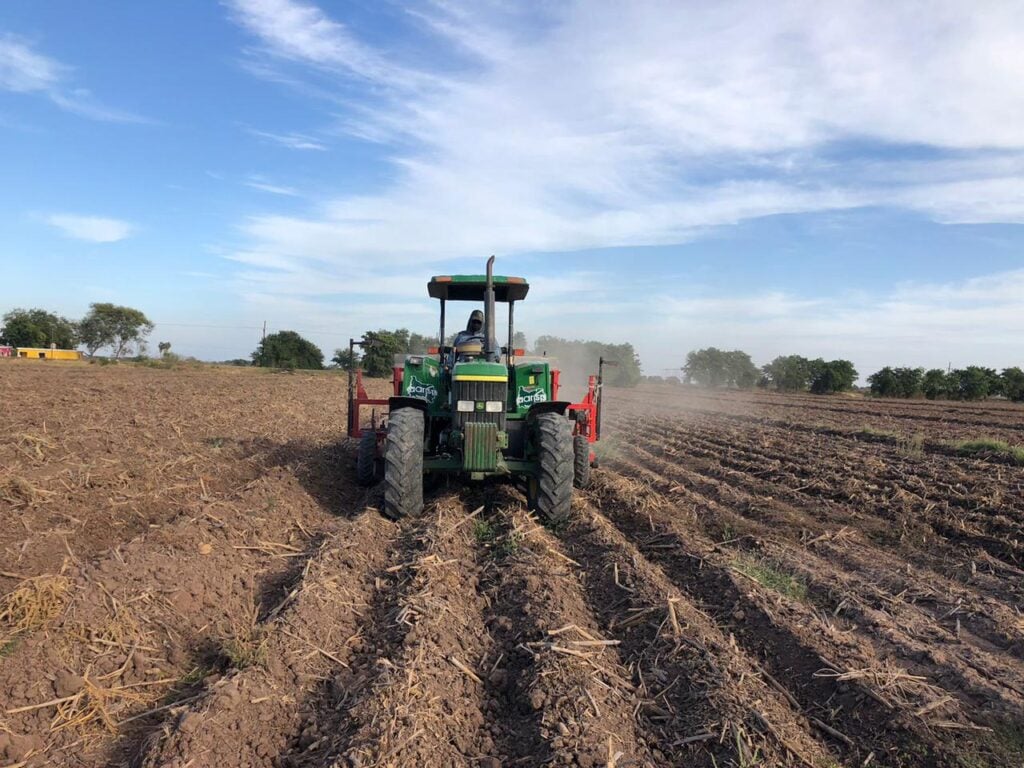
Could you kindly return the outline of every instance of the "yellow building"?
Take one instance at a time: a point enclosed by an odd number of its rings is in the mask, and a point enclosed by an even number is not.
[[[26,348],[18,347],[16,357],[26,359],[78,360],[82,360],[82,352],[75,350],[71,350],[51,348]]]

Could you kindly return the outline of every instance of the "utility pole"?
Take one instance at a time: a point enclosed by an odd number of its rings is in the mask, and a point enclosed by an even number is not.
[[[260,361],[260,366],[265,368],[265,356],[266,352],[265,348],[266,330],[266,326],[267,322],[264,319],[263,325],[262,334]]]

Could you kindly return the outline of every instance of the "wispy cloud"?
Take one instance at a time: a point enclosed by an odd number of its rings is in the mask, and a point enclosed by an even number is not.
[[[1024,221],[1024,48],[1024,17],[1005,4],[935,6],[922,16],[917,6],[865,1],[843,6],[799,2],[753,9],[746,3],[595,2],[557,6],[439,3],[408,16],[422,34],[395,54],[358,39],[350,28],[307,0],[229,0],[230,15],[259,42],[251,55],[268,66],[287,61],[292,79],[315,73],[317,89],[334,86],[340,96],[359,88],[359,107],[347,108],[343,124],[354,134],[380,143],[399,172],[382,192],[324,201],[306,215],[262,215],[245,222],[245,250],[284,255],[300,269],[302,258],[316,260],[319,270],[343,271],[362,258],[402,261],[495,252],[566,251],[601,246],[679,243],[753,217],[880,205],[920,211],[942,222]]]
[[[88,89],[69,86],[69,82],[73,69],[36,51],[28,42],[11,35],[0,36],[0,89],[21,93],[38,93],[44,95],[60,108],[87,118],[107,122],[127,122],[141,123],[150,121],[131,112],[106,106],[99,102]]]
[[[288,148],[298,150],[326,151],[328,146],[316,139],[303,134],[296,133],[280,134],[252,129],[249,129],[249,133],[264,140],[275,143]]]
[[[257,175],[252,175],[243,182],[248,187],[273,194],[292,197],[298,196],[299,192],[295,189],[291,187],[275,184],[261,176]]]
[[[372,47],[361,42],[349,32],[346,26],[331,18],[314,4],[295,0],[224,0],[233,18],[261,41],[266,51],[276,57],[306,64],[325,70],[349,73],[372,83],[411,87],[433,79],[427,74],[395,64]]]
[[[51,214],[45,218],[46,222],[62,231],[67,237],[98,243],[107,243],[116,242],[127,238],[133,233],[134,227],[128,222],[112,218],[71,214]]]

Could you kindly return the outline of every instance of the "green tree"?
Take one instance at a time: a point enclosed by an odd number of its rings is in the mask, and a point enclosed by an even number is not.
[[[962,400],[981,400],[986,398],[991,392],[994,370],[978,366],[969,366],[964,369],[955,369],[949,374],[951,398]]]
[[[90,355],[94,355],[99,349],[109,346],[118,360],[133,343],[141,350],[146,338],[154,327],[142,311],[133,308],[106,303],[92,303],[89,312],[79,325],[81,340]]]
[[[544,335],[538,337],[535,344],[535,352],[555,357],[562,372],[562,382],[569,387],[585,386],[587,375],[597,373],[600,357],[618,364],[605,369],[605,383],[611,386],[634,387],[642,380],[641,362],[631,343],[613,344],[591,340],[568,340],[557,337]]]
[[[994,369],[988,368],[983,368],[988,380],[988,396],[1000,396],[1005,394],[1004,383],[1003,379]]]
[[[319,370],[323,368],[324,355],[318,347],[294,331],[281,331],[267,336],[252,354],[253,364],[262,367],[266,367]]]
[[[826,394],[847,391],[852,388],[858,376],[857,372],[852,362],[847,360],[834,360],[827,362],[819,359],[812,362],[812,372],[810,382],[811,391],[816,394]]]
[[[686,381],[706,387],[714,387],[727,386],[741,388],[750,388],[757,382],[760,372],[747,353],[739,350],[723,351],[713,347],[688,352],[683,368]]]
[[[897,396],[903,398],[912,398],[920,395],[924,372],[924,368],[917,368],[902,367],[894,369],[898,384],[898,392]]]
[[[332,363],[339,368],[346,370],[353,370],[360,360],[360,356],[357,350],[352,352],[347,348],[340,348],[335,350],[334,356],[332,358]]]
[[[781,391],[802,391],[807,389],[813,370],[813,361],[798,355],[778,356],[762,368],[762,370],[770,385]]]
[[[948,397],[950,394],[949,388],[950,384],[946,372],[940,369],[930,369],[924,373],[922,380],[921,387],[922,391],[927,399],[933,400]]]
[[[1003,387],[1003,394],[1012,401],[1019,402],[1024,401],[1024,371],[1019,367],[1011,367],[1003,370],[1001,376]]]
[[[408,332],[408,337],[404,351],[409,354],[426,354],[429,348],[438,346],[437,337],[412,332]]]
[[[883,397],[897,397],[899,392],[899,383],[893,368],[887,366],[866,378],[869,385],[872,395]]]
[[[367,375],[371,377],[385,378],[390,377],[394,361],[395,355],[407,353],[409,344],[409,333],[407,329],[400,329],[392,331],[381,329],[377,331],[369,331],[364,334],[364,338],[370,343],[364,347],[362,362],[363,368]]]
[[[528,340],[525,334],[521,331],[515,331],[513,337],[513,348],[516,349],[529,350]]]
[[[163,356],[167,356],[172,346],[170,342],[158,342],[158,349],[162,357]]]
[[[921,395],[924,372],[924,368],[915,368],[903,367],[893,368],[888,366],[873,374],[867,378],[873,395],[884,397],[911,398]]]
[[[59,348],[72,349],[78,344],[79,330],[77,324],[61,316],[38,308],[28,309],[14,309],[3,316],[3,326],[0,332],[0,343],[16,347],[48,347],[53,343]]]
[[[682,369],[687,383],[694,383],[699,386],[712,388],[723,386],[727,380],[727,362],[726,353],[714,347],[709,347],[703,349],[691,351],[688,353]]]

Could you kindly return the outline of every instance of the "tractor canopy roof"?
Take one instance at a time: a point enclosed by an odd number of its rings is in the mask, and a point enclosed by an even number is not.
[[[486,275],[448,275],[432,277],[428,285],[429,296],[436,299],[456,301],[484,301],[486,286]],[[525,278],[493,275],[493,284],[496,302],[511,302],[523,300],[528,292],[529,286]]]

